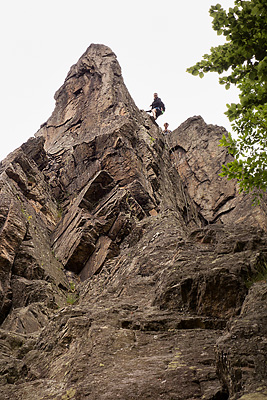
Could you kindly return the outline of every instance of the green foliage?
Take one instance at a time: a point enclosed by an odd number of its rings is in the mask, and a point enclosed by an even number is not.
[[[247,288],[249,289],[254,283],[259,282],[266,281],[267,284],[267,265],[265,262],[264,264],[259,272],[253,277],[249,279],[245,282]]]
[[[62,217],[63,212],[62,208],[59,208],[58,211],[57,216],[57,218],[59,221]]]
[[[77,294],[75,293],[68,293],[67,298],[67,304],[72,305],[73,305],[77,302],[79,298]]]
[[[31,219],[32,219],[32,215],[30,215],[24,207],[23,202],[20,197],[19,195],[16,196],[17,198],[21,204],[21,211],[22,213],[25,217],[28,223],[30,223]]]
[[[225,36],[226,40],[225,44],[210,48],[210,54],[205,54],[202,60],[186,70],[201,79],[206,72],[227,73],[219,78],[219,83],[229,89],[231,85],[237,86],[240,92],[238,104],[226,105],[228,109],[225,113],[232,124],[232,128],[236,135],[237,139],[233,139],[231,135],[222,138],[221,145],[228,147],[229,153],[234,156],[235,160],[223,167],[221,176],[226,176],[230,179],[237,178],[240,184],[240,189],[248,192],[253,191],[259,193],[267,188],[267,157],[266,152],[267,132],[267,31],[266,27],[267,15],[267,9],[266,0],[252,0],[248,1],[234,0],[234,7],[226,11],[218,4],[210,8],[210,14],[213,19],[212,25],[217,34]]]
[[[22,206],[21,210],[27,221],[30,223],[30,222],[32,218],[32,217]]]
[[[79,297],[77,293],[75,284],[74,282],[70,282],[69,293],[68,291],[67,299],[67,303],[71,305],[75,304],[78,301]]]

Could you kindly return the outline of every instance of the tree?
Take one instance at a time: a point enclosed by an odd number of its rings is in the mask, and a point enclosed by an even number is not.
[[[234,7],[226,11],[218,4],[210,8],[210,14],[213,19],[212,25],[218,35],[224,35],[226,39],[225,44],[210,48],[210,54],[205,54],[200,62],[187,69],[187,71],[202,78],[206,72],[214,71],[220,74],[227,72],[225,76],[219,76],[219,83],[225,85],[226,90],[232,85],[236,85],[240,91],[238,104],[227,104],[228,109],[225,114],[232,123],[232,128],[236,135],[235,140],[230,133],[222,138],[221,145],[227,147],[230,154],[234,156],[235,160],[222,166],[222,176],[226,176],[230,179],[236,178],[239,182],[241,191],[253,191],[260,195],[261,191],[267,191],[267,156],[266,152],[267,142],[267,5],[266,0],[253,0],[247,1],[235,0]]]

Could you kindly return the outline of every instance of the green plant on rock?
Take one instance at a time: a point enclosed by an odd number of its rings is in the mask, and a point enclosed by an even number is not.
[[[67,302],[69,305],[73,305],[77,302],[79,298],[77,294],[75,293],[68,293],[67,298]]]
[[[18,194],[17,197],[17,198],[21,204],[21,211],[24,216],[25,216],[27,221],[30,222],[32,218],[32,214],[31,216],[24,207],[23,201],[22,200]]]
[[[32,214],[31,216],[23,207],[21,209],[23,214],[26,218],[27,221],[30,222],[32,218]]]
[[[68,400],[75,399],[76,391],[76,389],[72,388],[68,390],[67,389],[66,394],[65,394],[60,398],[63,400]]]
[[[264,263],[264,264],[261,269],[257,274],[250,278],[246,280],[245,284],[248,289],[255,283],[263,281],[266,281],[267,284],[267,263]]]
[[[74,282],[70,282],[69,293],[68,291],[67,300],[67,304],[72,305],[73,305],[79,300],[79,296],[77,292],[75,283]]]
[[[57,218],[59,220],[62,218],[63,210],[61,207],[59,209],[58,207]]]

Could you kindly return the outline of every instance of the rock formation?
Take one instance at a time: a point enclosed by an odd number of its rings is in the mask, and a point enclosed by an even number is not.
[[[234,180],[229,181],[219,176],[222,164],[226,164],[233,159],[222,147],[218,147],[222,135],[227,133],[224,128],[205,124],[204,120],[200,117],[194,117],[187,120],[167,137],[167,142],[171,150],[171,154],[172,160],[177,169],[185,187],[186,187],[190,196],[193,200],[205,221],[205,224],[243,222],[248,225],[258,226],[265,230],[267,225],[266,212],[266,201],[261,203],[261,207],[251,207],[251,197],[239,192],[238,186]]]
[[[102,400],[107,399],[151,399],[178,400],[267,399],[266,372],[267,337],[266,287],[267,227],[266,204],[252,208],[250,196],[239,193],[237,184],[218,177],[220,166],[229,157],[223,148],[217,147],[224,128],[205,124],[201,117],[190,118],[167,137],[145,112],[138,110],[124,84],[120,67],[113,52],[104,45],[91,45],[70,72],[55,96],[56,103],[54,112],[33,138],[9,155],[0,165],[0,307],[0,371],[1,399],[27,400],[48,399]]]

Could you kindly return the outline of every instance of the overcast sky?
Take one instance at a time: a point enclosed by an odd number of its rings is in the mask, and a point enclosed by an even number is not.
[[[195,115],[201,115],[207,123],[220,125],[230,129],[230,125],[225,115],[226,104],[237,101],[237,93],[235,89],[227,91],[218,82],[218,75],[214,73],[206,75],[203,79],[188,74],[185,69],[200,61],[203,54],[208,53],[211,47],[223,42],[224,38],[216,35],[212,28],[208,8],[218,2],[207,0],[156,0],[152,1],[138,0],[130,2],[123,0],[9,0],[1,3],[1,21],[0,25],[1,49],[0,77],[1,81],[1,135],[0,160],[36,133],[42,123],[50,117],[55,105],[54,94],[63,83],[70,68],[80,57],[91,43],[101,43],[110,47],[117,56],[126,85],[137,106],[141,109],[148,109],[153,99],[153,93],[157,91],[166,106],[166,113],[157,120],[161,127],[166,120],[170,124],[169,128],[173,130],[188,118]],[[217,0],[226,10],[233,5],[234,0]]]

